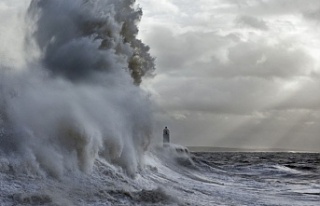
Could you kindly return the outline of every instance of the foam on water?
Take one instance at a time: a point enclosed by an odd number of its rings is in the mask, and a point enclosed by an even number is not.
[[[146,93],[138,87],[143,77],[153,73],[154,63],[149,53],[149,48],[136,38],[138,31],[137,25],[143,13],[133,0],[35,0],[29,1],[3,0],[0,5],[0,40],[3,44],[0,48],[0,205],[179,205],[314,205],[319,203],[319,156],[311,154],[290,154],[290,158],[284,154],[244,153],[191,153],[183,146],[170,144],[150,146],[152,126],[152,117],[151,106]]]
[[[319,194],[320,188],[319,175],[309,176],[309,172],[303,172],[296,176],[273,175],[269,172],[265,172],[263,168],[270,168],[271,161],[266,165],[260,163],[257,167],[249,166],[246,162],[247,171],[237,169],[239,161],[235,158],[231,161],[225,161],[223,166],[218,165],[222,158],[230,156],[237,157],[237,153],[222,154],[218,153],[189,155],[178,152],[182,147],[168,145],[163,148],[159,146],[151,147],[142,158],[144,163],[134,179],[127,176],[121,167],[111,164],[103,158],[98,157],[95,162],[91,173],[87,174],[81,172],[68,174],[58,180],[37,175],[14,174],[10,170],[10,162],[2,159],[1,190],[2,205],[23,204],[82,205],[174,205],[230,205],[234,204],[247,205],[315,205],[319,200]],[[281,174],[286,173],[291,175],[292,171],[281,168],[273,167],[274,175],[279,169]],[[182,164],[177,160],[183,156],[194,164]],[[249,153],[240,157],[250,159],[262,154]],[[316,160],[320,158],[319,156],[310,156],[310,160]],[[294,162],[301,161],[301,156],[296,156]],[[209,166],[213,166],[214,170],[204,166],[203,162]],[[233,169],[227,165],[234,165]],[[289,161],[293,161],[292,156]]]

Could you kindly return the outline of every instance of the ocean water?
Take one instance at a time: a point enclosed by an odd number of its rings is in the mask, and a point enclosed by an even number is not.
[[[184,147],[176,145],[169,145],[165,147],[158,146],[153,147],[145,154],[142,166],[135,175],[129,177],[122,168],[113,165],[98,157],[94,163],[92,172],[88,173],[81,172],[68,174],[58,178],[41,174],[27,173],[25,168],[18,168],[13,161],[2,157],[0,161],[0,205],[125,205],[289,205],[319,205],[320,199],[320,153],[267,152],[236,152],[188,153]]]
[[[146,78],[154,75],[155,63],[149,52],[150,48],[137,38],[139,30],[138,24],[142,16],[142,10],[134,0],[25,0],[21,1],[1,0],[0,7],[0,41],[2,45],[0,49],[0,206],[25,205],[79,206],[95,205],[218,205],[319,205],[319,154],[305,153],[191,153],[184,147],[177,145],[151,145],[156,134],[152,134],[155,121],[153,115],[154,107],[148,93],[138,86]]]

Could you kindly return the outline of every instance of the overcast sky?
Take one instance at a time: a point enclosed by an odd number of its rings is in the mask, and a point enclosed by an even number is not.
[[[266,148],[281,148],[307,150],[320,150],[320,0],[314,0],[188,0],[137,0],[145,13],[140,26],[140,38],[151,47],[151,54],[156,57],[156,77],[144,81],[143,87],[150,92],[155,103],[155,115],[156,119],[155,132],[157,138],[161,139],[162,128],[167,125],[171,131],[172,142],[185,145]]]

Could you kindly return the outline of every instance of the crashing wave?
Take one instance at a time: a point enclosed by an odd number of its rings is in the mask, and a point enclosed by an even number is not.
[[[152,118],[148,96],[138,86],[141,82],[143,76],[151,76],[155,66],[154,59],[149,53],[149,47],[143,44],[137,37],[138,29],[137,25],[141,18],[142,12],[133,0],[32,0],[28,9],[24,15],[17,15],[15,23],[22,31],[13,34],[20,44],[14,56],[8,58],[21,60],[22,64],[0,63],[0,74],[2,78],[0,85],[0,151],[12,162],[16,162],[13,167],[20,167],[31,172],[36,171],[58,177],[71,171],[80,170],[86,172],[91,171],[95,160],[100,156],[112,163],[121,166],[129,175],[133,175],[141,163],[141,156],[148,146],[151,138]],[[7,52],[2,47],[0,54]]]

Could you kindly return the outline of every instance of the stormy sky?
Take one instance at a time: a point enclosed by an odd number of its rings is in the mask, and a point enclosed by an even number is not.
[[[197,0],[137,0],[145,13],[140,26],[140,38],[151,47],[151,54],[156,57],[156,74],[154,78],[145,80],[142,86],[150,93],[155,104],[155,131],[156,139],[161,139],[161,132],[164,126],[168,126],[171,131],[172,141],[181,145],[256,148],[283,148],[291,150],[307,150],[320,151],[320,6],[320,0]]]

